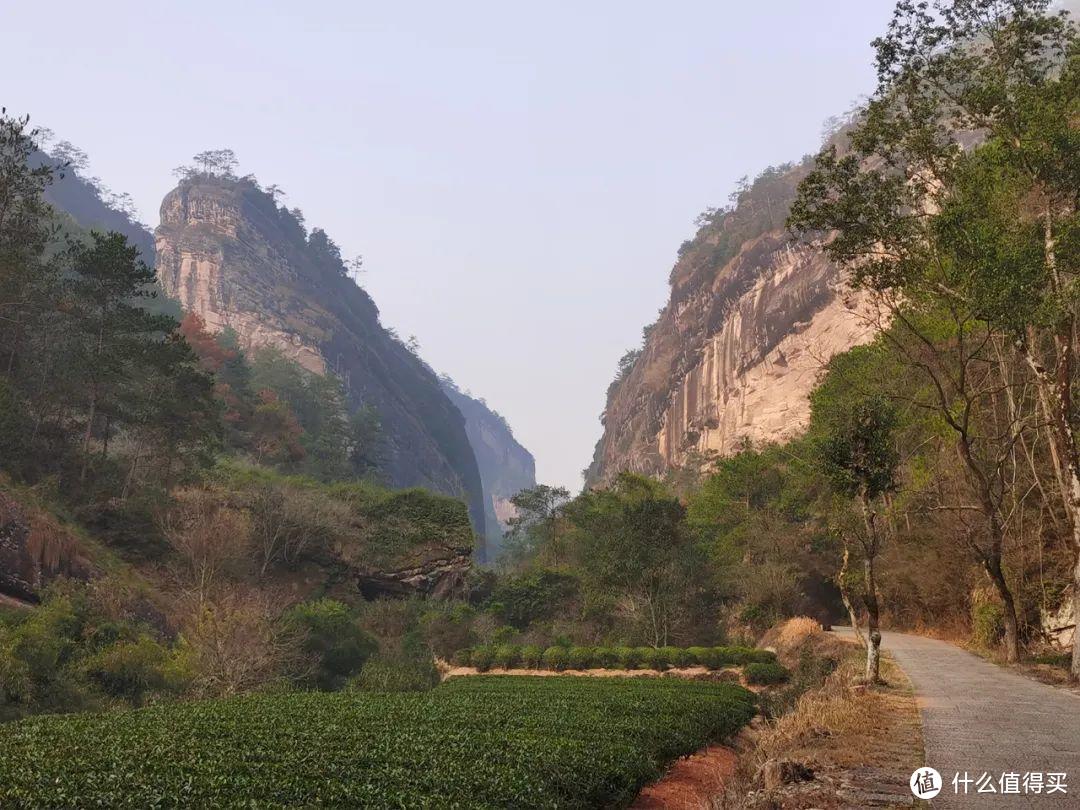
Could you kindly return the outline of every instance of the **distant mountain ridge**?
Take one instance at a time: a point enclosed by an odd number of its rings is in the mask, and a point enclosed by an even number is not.
[[[487,528],[486,561],[490,562],[498,556],[507,522],[515,513],[511,498],[520,491],[536,485],[534,459],[530,452],[516,440],[507,421],[483,401],[461,391],[451,379],[443,376],[441,382],[444,391],[465,418],[466,431],[476,456],[484,491],[485,520]]]

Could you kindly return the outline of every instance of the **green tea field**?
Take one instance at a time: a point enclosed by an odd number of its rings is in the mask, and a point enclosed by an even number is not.
[[[625,806],[674,759],[734,733],[755,715],[753,695],[737,685],[666,679],[644,680],[483,676],[453,679],[428,693],[380,694],[354,692],[269,695],[153,707],[131,711],[32,718],[0,728],[0,807],[250,807],[297,806],[435,808],[580,808]]]

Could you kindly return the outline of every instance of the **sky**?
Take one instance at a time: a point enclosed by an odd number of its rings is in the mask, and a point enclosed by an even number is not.
[[[235,2],[58,1],[47,5],[4,2],[1,20],[7,69],[0,76],[0,106],[50,128],[90,154],[90,172],[115,191],[131,193],[144,222],[157,225],[160,200],[175,182],[170,171],[203,149],[231,147],[240,160],[239,171],[285,188],[287,205],[303,208],[309,225],[323,227],[349,257],[363,255],[362,283],[375,299],[385,325],[418,339],[422,357],[508,418],[516,436],[536,457],[538,480],[577,489],[602,429],[598,418],[619,357],[641,343],[641,331],[667,299],[667,279],[680,243],[693,234],[696,215],[725,201],[739,178],[817,150],[824,119],[847,110],[874,86],[871,42],[886,26],[894,0],[713,0],[709,2],[373,2],[338,0]]]

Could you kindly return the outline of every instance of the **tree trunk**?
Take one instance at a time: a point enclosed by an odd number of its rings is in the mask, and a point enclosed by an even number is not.
[[[1005,579],[1001,566],[1000,559],[984,559],[983,564],[985,570],[1003,604],[1003,619],[1005,635],[1006,659],[1008,663],[1017,663],[1019,658],[1018,621],[1014,599]]]
[[[847,611],[853,631],[861,645],[864,649],[868,648],[868,642],[859,625],[858,618],[847,587],[846,580],[849,564],[850,550],[845,539],[842,563],[837,580],[843,604]]]
[[[866,588],[865,599],[868,617],[867,621],[869,642],[867,646],[866,682],[872,684],[881,684],[880,671],[880,648],[882,639],[879,626],[879,608],[874,570],[874,557],[868,556],[864,564],[866,580]]]

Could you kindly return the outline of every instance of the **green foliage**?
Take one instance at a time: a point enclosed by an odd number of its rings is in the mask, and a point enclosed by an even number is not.
[[[594,666],[596,657],[593,648],[580,646],[570,647],[567,653],[567,668],[575,670],[583,670],[588,669]]]
[[[481,672],[486,672],[495,663],[495,652],[493,648],[488,646],[481,646],[473,649],[470,657],[471,665]]]
[[[555,671],[560,671],[566,669],[569,665],[569,650],[565,647],[557,646],[553,646],[546,649],[543,654],[542,661],[544,668]]]
[[[617,655],[619,667],[628,670],[634,670],[642,663],[642,650],[632,647],[620,647],[615,650]]]
[[[0,804],[7,806],[156,806],[183,784],[183,801],[194,806],[260,805],[529,807],[552,808],[623,807],[630,803],[643,785],[659,776],[672,760],[736,733],[755,714],[753,695],[736,685],[658,680],[493,677],[454,679],[424,694],[299,693],[158,706],[131,712],[35,719],[0,728]],[[101,779],[105,772],[126,774],[123,780]],[[253,767],[251,751],[262,752]]]
[[[81,667],[87,678],[94,682],[107,696],[125,700],[136,706],[141,705],[147,695],[157,693],[179,694],[188,687],[192,674],[181,659],[165,646],[144,634],[140,634],[134,641],[120,640],[100,650],[83,661]]]
[[[618,649],[607,647],[598,647],[593,652],[593,661],[592,666],[604,669],[615,669],[620,667],[620,655]]]
[[[524,667],[532,669],[537,669],[543,665],[544,649],[536,645],[527,645],[521,648],[521,660]]]
[[[753,685],[775,685],[786,682],[791,675],[786,668],[775,662],[756,662],[746,665],[744,672],[747,683]]]
[[[971,623],[972,641],[978,646],[984,649],[994,649],[1000,642],[1004,634],[1004,612],[1001,605],[996,601],[986,599],[974,601],[971,607]]]
[[[301,635],[301,647],[314,669],[303,681],[320,690],[334,690],[342,688],[350,677],[358,673],[377,648],[377,643],[359,627],[354,614],[345,604],[329,599],[299,604],[286,614],[285,623]]]
[[[501,644],[495,648],[494,655],[494,662],[497,667],[504,669],[509,669],[513,668],[519,664],[521,660],[521,651],[519,647],[511,644]]]
[[[577,594],[577,582],[575,577],[561,572],[545,570],[539,570],[517,575],[511,575],[499,580],[490,597],[489,604],[493,613],[502,620],[519,629],[524,629],[533,622],[548,619],[562,606]]]
[[[464,667],[472,666],[472,651],[467,648],[454,651],[451,661],[455,666]]]
[[[439,675],[433,661],[429,658],[400,654],[391,655],[377,654],[365,663],[359,673],[348,682],[349,688],[356,691],[390,693],[395,692],[421,692],[429,690],[439,683]]]
[[[671,666],[671,660],[666,648],[642,648],[642,667],[646,669],[651,669],[659,671],[663,671],[667,669]]]

